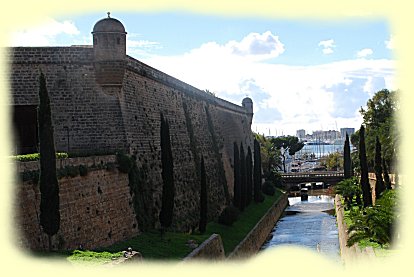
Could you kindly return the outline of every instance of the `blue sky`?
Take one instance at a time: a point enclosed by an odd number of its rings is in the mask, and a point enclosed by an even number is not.
[[[362,17],[351,17],[339,20],[318,20],[286,18],[277,19],[250,17],[224,17],[185,13],[128,13],[114,12],[110,15],[124,23],[127,33],[127,54],[198,88],[213,91],[217,96],[238,104],[247,95],[253,99],[255,113],[252,130],[268,135],[295,134],[296,129],[304,129],[309,133],[315,130],[348,127],[359,128],[362,120],[358,111],[376,91],[384,88],[395,89],[395,62],[393,54],[393,38],[386,20],[379,18],[366,20]],[[91,31],[97,21],[107,15],[103,12],[73,17],[47,18],[45,24],[16,30],[11,37],[11,46],[57,46],[79,44],[92,44]]]

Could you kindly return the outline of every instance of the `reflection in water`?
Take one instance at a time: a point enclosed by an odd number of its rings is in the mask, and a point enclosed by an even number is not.
[[[286,207],[285,214],[277,223],[271,233],[273,237],[262,246],[262,249],[273,247],[283,244],[289,244],[303,246],[322,253],[335,259],[339,260],[339,250],[338,233],[336,223],[336,218],[331,214],[334,207],[334,201],[333,197],[325,195],[320,195],[316,196],[309,196],[308,201],[301,201],[300,197],[289,197],[289,207]]]

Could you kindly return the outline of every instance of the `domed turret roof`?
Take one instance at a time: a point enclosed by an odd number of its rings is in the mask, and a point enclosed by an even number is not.
[[[242,100],[242,104],[249,103],[253,103],[252,99],[248,97],[246,97]]]
[[[122,23],[118,20],[114,18],[109,17],[109,15],[108,13],[108,17],[100,20],[94,25],[93,32],[91,33],[106,32],[114,32],[125,33],[126,35],[125,29]]]

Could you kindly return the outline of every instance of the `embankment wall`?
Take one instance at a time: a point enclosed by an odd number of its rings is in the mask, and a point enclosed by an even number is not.
[[[283,213],[288,204],[288,194],[283,194],[278,200],[266,213],[250,232],[247,235],[236,247],[233,252],[229,254],[228,259],[247,258],[257,253],[267,238],[273,228],[275,224],[279,219]]]
[[[347,224],[344,220],[344,208],[341,202],[341,197],[337,194],[335,197],[335,205],[336,217],[338,229],[338,236],[341,254],[341,258],[345,264],[350,264],[360,262],[361,258],[365,259],[374,258],[375,254],[372,248],[368,247],[363,250],[359,248],[358,244],[354,244],[353,246],[349,247],[347,245],[347,241],[349,237],[348,228]]]

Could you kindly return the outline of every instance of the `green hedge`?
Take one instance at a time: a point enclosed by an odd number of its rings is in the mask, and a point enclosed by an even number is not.
[[[40,159],[40,154],[38,153],[35,153],[31,154],[19,155],[11,156],[11,158],[13,158],[15,160],[24,162],[31,161],[36,161]],[[62,153],[58,152],[57,154],[56,152],[56,158],[59,159],[68,158],[68,154],[66,153]]]

